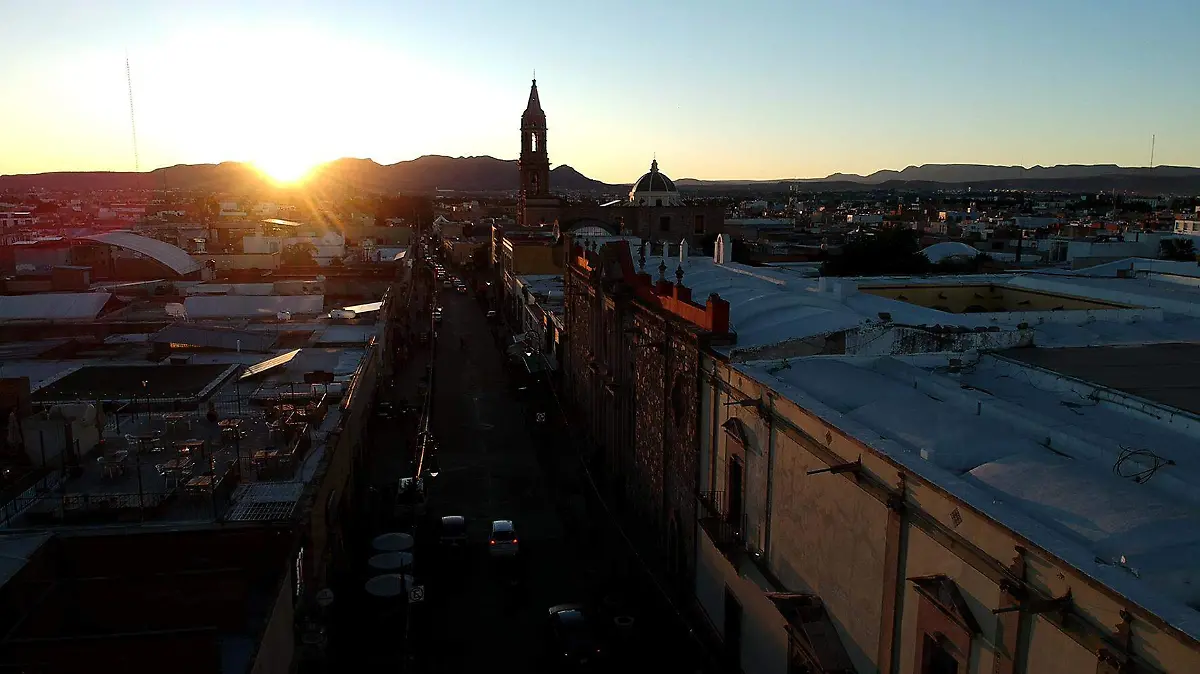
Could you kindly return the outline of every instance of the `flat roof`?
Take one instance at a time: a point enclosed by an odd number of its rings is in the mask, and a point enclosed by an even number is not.
[[[150,341],[161,344],[176,344],[184,346],[208,348],[235,351],[268,352],[277,340],[277,334],[243,330],[219,326],[207,326],[183,323],[176,323],[164,328],[150,337]]]
[[[8,535],[0,535],[0,588],[21,571],[43,545],[51,538],[52,534],[40,532]]]
[[[736,345],[716,347],[718,351],[736,359],[750,359],[760,349],[810,337],[882,324],[1012,330],[1025,321],[1039,346],[1079,346],[1099,344],[1140,344],[1170,341],[1200,341],[1200,287],[1152,280],[1084,277],[1031,273],[920,277],[810,278],[801,270],[778,266],[755,267],[738,263],[715,264],[710,256],[692,255],[683,265],[683,284],[692,290],[693,301],[700,303],[714,292],[730,303],[731,328],[737,335]],[[954,314],[858,290],[858,286],[1001,286],[1015,290],[1071,296],[1119,306],[1076,311],[999,312]],[[656,276],[662,255],[647,255],[645,270]],[[676,254],[667,258],[667,278],[672,281],[679,262]],[[843,295],[835,290],[843,281],[853,285],[855,290]]]
[[[28,295],[0,295],[0,321],[61,320],[84,320],[95,319],[114,295],[107,292],[87,292],[83,293],[43,293]]]
[[[230,295],[195,295],[185,298],[183,303],[190,318],[275,318],[279,312],[288,312],[294,315],[313,315],[322,313],[324,306],[324,295],[256,295],[252,296]]]
[[[1061,377],[1009,358],[987,355],[953,373],[947,355],[905,357],[815,357],[791,359],[785,369],[777,361],[740,364],[738,369],[1071,565],[1196,638],[1200,638],[1200,510],[1200,418],[1181,423],[1120,401],[1121,394],[1099,383],[1064,387]],[[1046,350],[1045,358],[1055,358],[1059,350]]]
[[[32,395],[33,402],[131,400],[138,398],[194,398],[218,382],[231,370],[232,366],[226,364],[138,365],[134,364],[112,365],[87,364],[36,391]]]
[[[1096,347],[1041,349],[1015,349],[1001,352],[1006,357],[1048,370],[1117,390],[1164,405],[1200,415],[1200,344],[1169,343],[1131,347]]]

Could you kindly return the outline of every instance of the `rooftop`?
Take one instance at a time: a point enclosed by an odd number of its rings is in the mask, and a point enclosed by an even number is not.
[[[1077,346],[1155,343],[1165,341],[1192,341],[1200,337],[1200,287],[1147,278],[1083,277],[1032,273],[925,277],[811,278],[806,270],[780,266],[755,267],[737,263],[715,264],[710,257],[690,256],[683,265],[683,282],[697,299],[716,293],[730,303],[730,316],[737,343],[718,349],[736,361],[777,355],[811,355],[812,350],[789,353],[789,348],[816,337],[849,334],[844,351],[854,353],[864,348],[881,348],[882,342],[866,344],[886,326],[938,331],[990,331],[991,337],[975,337],[976,342],[995,349],[1019,343],[1046,346]],[[649,255],[645,269],[656,276],[661,257]],[[667,279],[672,281],[679,259],[673,255],[667,259]]]
[[[75,339],[49,339],[18,344],[0,364],[0,377],[29,377],[35,413],[23,421],[24,453],[0,459],[0,528],[28,529],[70,525],[276,520],[288,520],[301,491],[314,475],[329,433],[338,428],[344,412],[340,404],[371,348],[384,316],[377,301],[353,305],[355,318],[329,319],[320,314],[305,322],[213,318],[202,322],[177,322],[162,329],[150,322],[152,332],[122,334],[82,346]],[[80,444],[72,446],[62,430],[67,419],[75,419],[73,436]],[[204,299],[269,300],[277,296],[230,296]]]
[[[1195,363],[1196,347],[1144,346],[1070,351],[1030,349],[981,356],[959,368],[945,355],[904,356],[823,356],[741,364],[739,369],[1082,571],[1195,637],[1200,637],[1200,572],[1194,561],[1200,554],[1200,462],[1192,449],[1200,442],[1200,417],[1165,405],[1195,389],[1186,376]],[[1182,355],[1185,372],[1164,383],[1149,378]],[[1149,370],[1143,378],[1132,370],[1141,365]]]

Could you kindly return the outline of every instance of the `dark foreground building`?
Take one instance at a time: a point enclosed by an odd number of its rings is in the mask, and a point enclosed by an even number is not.
[[[684,588],[695,570],[695,492],[699,473],[697,427],[698,401],[697,384],[700,353],[711,341],[725,339],[729,332],[729,304],[717,296],[692,299],[681,265],[672,270],[676,281],[668,281],[666,264],[658,259],[658,281],[645,271],[646,249],[640,250],[637,264],[627,241],[616,241],[594,249],[575,246],[565,276],[565,325],[569,337],[563,365],[565,394],[595,447],[595,463],[612,488],[614,499],[626,510],[627,520],[651,560]]]

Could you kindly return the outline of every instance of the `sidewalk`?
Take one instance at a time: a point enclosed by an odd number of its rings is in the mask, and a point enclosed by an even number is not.
[[[680,652],[675,660],[663,666],[688,665],[671,671],[724,672],[720,662],[719,644],[712,639],[711,625],[698,613],[693,590],[669,580],[655,555],[659,552],[646,540],[641,527],[630,521],[611,485],[606,485],[600,475],[594,473],[585,453],[578,449],[585,441],[580,426],[569,410],[564,410],[566,425],[546,441],[552,447],[575,447],[576,451],[561,455],[557,472],[561,487],[582,497],[582,511],[572,514],[592,538],[604,541],[603,549],[612,551],[612,574],[624,581],[620,589],[614,589],[614,600],[627,605],[639,605],[641,613],[651,616],[671,617],[675,620],[658,620],[638,641],[647,644],[647,652],[655,650],[652,645],[677,644]]]
[[[325,672],[356,671],[361,664],[396,665],[402,651],[401,639],[373,640],[372,611],[361,586],[369,577],[367,561],[371,555],[371,540],[388,527],[393,512],[394,488],[400,477],[412,476],[413,468],[412,456],[420,406],[418,394],[432,354],[431,345],[413,346],[404,360],[397,359],[394,364],[394,374],[390,382],[381,381],[376,395],[388,396],[395,405],[405,402],[417,409],[407,414],[397,414],[395,419],[387,420],[372,418],[365,433],[366,454],[360,470],[365,471],[369,492],[345,525],[346,535],[344,550],[347,572],[336,584],[334,590],[336,598],[329,624],[329,655]],[[406,326],[398,320],[395,333],[400,334]]]

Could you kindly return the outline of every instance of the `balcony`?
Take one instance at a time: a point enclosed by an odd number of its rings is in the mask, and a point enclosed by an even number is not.
[[[744,549],[747,520],[746,514],[734,516],[729,513],[727,494],[723,491],[698,492],[699,516],[701,526],[718,549],[730,560],[735,562],[733,554]]]

